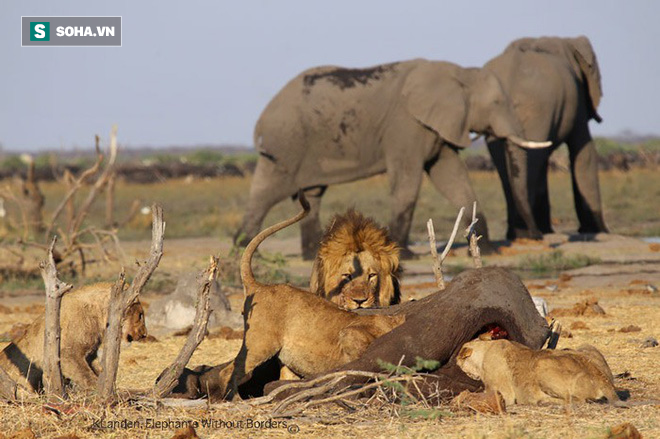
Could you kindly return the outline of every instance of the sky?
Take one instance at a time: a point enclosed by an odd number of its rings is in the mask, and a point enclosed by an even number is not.
[[[116,0],[108,3],[85,0],[1,0],[0,11],[0,144],[5,151],[21,152],[92,147],[94,133],[107,137],[112,124],[118,124],[120,144],[130,147],[147,146],[155,147],[212,144],[252,145],[253,126],[266,104],[289,79],[308,67],[331,64],[356,68],[419,57],[449,61],[465,66],[480,66],[501,52],[511,40],[526,36],[589,36],[601,67],[604,96],[599,109],[604,123],[590,122],[593,135],[618,135],[626,129],[638,134],[660,134],[660,117],[658,112],[660,69],[660,1],[572,0],[478,0],[449,2],[436,0],[338,0],[328,1],[298,0],[185,1]],[[123,47],[20,47],[20,16],[122,16]]]

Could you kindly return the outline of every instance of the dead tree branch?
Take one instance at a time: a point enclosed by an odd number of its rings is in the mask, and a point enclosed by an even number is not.
[[[115,396],[115,386],[120,350],[122,331],[122,325],[123,315],[125,311],[122,307],[122,297],[125,291],[125,273],[123,269],[111,290],[110,299],[108,307],[108,319],[104,338],[105,344],[103,356],[102,360],[103,368],[98,380],[98,393],[100,398],[104,401],[109,401]]]
[[[110,175],[108,180],[105,195],[106,193],[105,218],[105,224],[107,228],[115,227],[114,213],[115,205],[115,193],[116,175],[116,171],[113,171]]]
[[[477,202],[475,201],[473,204],[472,220],[470,224],[466,229],[464,236],[467,238],[469,245],[469,250],[472,257],[475,268],[480,268],[483,266],[479,248],[478,241],[482,236],[477,236],[476,233],[475,226],[478,221],[476,217]]]
[[[299,414],[307,408],[324,404],[337,402],[360,394],[371,389],[383,387],[395,382],[403,382],[410,383],[423,378],[421,374],[415,374],[398,376],[382,373],[373,373],[361,371],[342,371],[328,374],[306,382],[287,384],[276,389],[268,395],[270,402],[276,395],[291,389],[303,389],[286,398],[273,409],[272,417],[286,417]],[[342,386],[341,382],[349,377],[362,377],[376,380],[375,382],[361,386],[357,389],[353,389],[349,386]],[[302,401],[306,402],[296,410],[284,411],[293,404]],[[322,398],[312,399],[322,395],[328,395]],[[261,403],[266,402],[265,398]]]
[[[157,267],[163,253],[163,241],[165,226],[161,205],[153,204],[152,209],[152,239],[149,259],[139,267],[138,271],[130,287],[125,289],[125,275],[123,270],[113,288],[108,308],[108,322],[106,328],[104,340],[105,346],[103,360],[103,371],[99,377],[98,386],[99,397],[106,402],[113,400],[115,396],[115,385],[120,352],[122,331],[121,324],[127,309],[137,300],[143,288]]]
[[[60,360],[60,340],[61,336],[60,317],[62,295],[72,289],[72,285],[67,284],[61,281],[57,277],[57,271],[53,255],[53,251],[56,241],[56,237],[54,237],[48,250],[47,259],[40,263],[40,269],[45,285],[46,294],[45,313],[44,360],[44,386],[46,394],[60,397],[64,397],[64,388]]]
[[[97,159],[93,166],[82,172],[82,173],[78,178],[74,178],[70,172],[66,171],[63,178],[69,189],[64,197],[54,211],[51,217],[50,223],[46,232],[46,237],[50,234],[55,225],[57,220],[66,206],[70,219],[69,228],[72,228],[75,217],[72,200],[74,196],[79,189],[87,183],[88,179],[97,173],[104,158],[103,154],[100,152],[99,143],[99,137],[97,134],[96,139],[96,143]]]
[[[42,211],[45,201],[44,196],[40,189],[36,178],[34,158],[29,155],[25,155],[24,158],[27,164],[27,172],[26,179],[22,181],[22,185],[21,190],[23,198],[22,202],[24,203],[30,232],[33,237],[39,235],[44,229]]]
[[[160,398],[167,396],[176,385],[178,377],[180,376],[195,350],[205,337],[209,317],[211,311],[209,307],[209,297],[211,286],[217,277],[218,267],[218,258],[212,257],[209,266],[202,275],[202,279],[198,288],[198,294],[195,318],[191,332],[189,334],[185,343],[174,362],[166,369],[159,376],[154,387],[154,394]]]
[[[444,280],[444,276],[442,270],[442,264],[448,255],[456,236],[458,228],[463,216],[465,208],[463,206],[459,212],[449,239],[443,251],[442,255],[438,257],[434,227],[432,219],[429,219],[427,223],[427,228],[429,236],[429,240],[431,248],[431,252],[433,260],[433,269],[437,285],[440,291],[444,290],[446,286]]]
[[[68,233],[74,238],[77,230],[79,230],[92,204],[95,200],[100,190],[106,185],[108,180],[114,171],[114,167],[117,155],[117,142],[116,137],[117,131],[117,127],[115,124],[112,128],[110,140],[110,155],[107,163],[101,175],[92,187],[87,197],[79,209],[78,213]]]

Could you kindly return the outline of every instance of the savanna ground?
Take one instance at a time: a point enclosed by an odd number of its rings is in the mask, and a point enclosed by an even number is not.
[[[646,438],[660,437],[660,347],[641,348],[646,337],[660,338],[660,275],[660,245],[640,239],[660,235],[660,175],[657,170],[643,169],[624,173],[612,170],[600,174],[606,221],[614,235],[599,236],[587,243],[570,235],[576,228],[569,174],[559,172],[550,174],[550,190],[556,234],[548,236],[543,243],[518,242],[501,246],[499,255],[484,257],[485,265],[508,266],[521,274],[532,295],[544,298],[551,309],[566,308],[594,297],[606,313],[558,317],[566,331],[560,340],[559,348],[575,347],[587,342],[600,348],[615,374],[627,374],[615,380],[618,387],[630,391],[630,401],[657,400],[653,403],[625,409],[596,404],[545,407],[511,406],[504,415],[475,414],[444,406],[425,413],[423,401],[411,408],[388,403],[380,396],[367,405],[352,401],[353,410],[331,404],[309,411],[274,428],[248,428],[249,421],[267,421],[272,405],[254,407],[246,403],[227,403],[192,409],[120,405],[113,408],[98,407],[81,397],[75,398],[65,411],[58,414],[43,410],[42,404],[0,405],[0,431],[8,435],[29,427],[39,437],[54,437],[67,433],[93,438],[172,437],[174,424],[165,424],[163,428],[147,426],[147,418],[161,421],[208,420],[234,422],[196,429],[202,438],[271,436],[276,437],[364,437],[565,438],[606,437],[609,427],[631,421]],[[151,185],[117,184],[117,218],[123,217],[136,197],[146,205],[154,201],[163,204],[167,224],[164,256],[143,300],[147,304],[161,293],[172,291],[179,273],[202,270],[211,254],[228,255],[232,235],[240,222],[250,182],[248,177],[204,180],[175,180]],[[412,239],[421,258],[405,263],[403,282],[404,300],[423,297],[433,291],[433,280],[425,227],[426,220],[433,217],[439,241],[447,237],[457,212],[425,181],[416,211]],[[161,336],[151,343],[135,343],[122,351],[118,382],[119,389],[147,389],[175,356],[185,340],[183,336]],[[380,177],[330,188],[324,198],[322,219],[325,223],[332,214],[352,205],[386,225],[389,213],[386,177]],[[40,280],[26,281],[7,278],[0,285],[0,334],[6,334],[16,323],[27,323],[44,309]],[[264,243],[264,252],[292,282],[304,285],[312,264],[300,259],[298,230],[295,226]],[[495,240],[502,240],[505,232],[505,204],[498,178],[493,172],[471,172],[473,182]],[[130,275],[132,260],[147,256],[151,215],[137,215],[120,233]],[[233,358],[241,341],[209,336],[199,347],[189,364],[217,364]],[[116,278],[120,263],[91,266],[87,280],[73,279],[73,283]],[[456,272],[472,266],[464,246],[458,246],[444,264]],[[299,206],[287,200],[276,207],[265,221],[270,224],[293,214]],[[49,213],[64,193],[57,183],[42,184]],[[94,421],[138,421],[137,428],[93,429]],[[92,222],[103,219],[102,202],[89,215]],[[239,307],[243,295],[238,288],[230,298],[235,309]],[[37,251],[29,254],[36,261],[44,256]],[[235,278],[221,280],[236,288]],[[0,252],[0,260],[11,256]]]

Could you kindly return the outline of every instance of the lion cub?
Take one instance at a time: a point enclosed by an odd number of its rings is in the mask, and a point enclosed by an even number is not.
[[[275,356],[295,374],[303,377],[329,371],[358,358],[374,339],[390,331],[404,322],[405,316],[360,315],[340,309],[333,304],[306,291],[285,284],[265,285],[255,280],[251,267],[251,260],[257,248],[267,237],[284,228],[301,220],[309,212],[309,204],[300,192],[299,198],[304,210],[294,217],[272,226],[259,233],[247,246],[241,260],[241,276],[246,296],[243,311],[245,326],[243,344],[236,358],[225,367],[208,373],[200,378],[200,387],[212,398],[223,399],[238,398],[238,386],[249,379],[251,373],[256,367]]]
[[[105,330],[109,300],[112,283],[98,283],[74,290],[64,295],[61,305],[61,366],[63,376],[83,389],[95,388],[99,372],[92,367],[91,363],[96,358]],[[41,315],[30,324],[23,336],[6,346],[0,354],[0,367],[21,384],[27,384],[35,391],[43,390],[42,373],[44,342],[44,315]],[[128,308],[123,324],[123,339],[129,342],[147,337],[143,308],[138,300]]]
[[[604,397],[608,402],[613,403],[620,400],[614,388],[612,374],[604,358],[596,348],[586,345],[574,350],[533,350],[521,344],[502,339],[503,340],[474,340],[464,344],[457,357],[457,364],[467,375],[484,383],[486,390],[495,390],[501,393],[507,405],[516,403],[524,404],[601,401]]]

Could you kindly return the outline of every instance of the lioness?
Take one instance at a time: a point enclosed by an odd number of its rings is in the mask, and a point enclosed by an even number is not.
[[[405,321],[405,316],[361,315],[340,309],[327,301],[308,292],[286,284],[266,285],[255,280],[251,267],[253,254],[261,242],[274,233],[301,220],[309,212],[309,205],[303,194],[298,193],[303,210],[294,217],[263,230],[249,243],[244,252],[240,263],[241,277],[246,295],[243,312],[245,327],[242,347],[234,360],[224,367],[216,368],[200,377],[200,388],[212,398],[238,398],[238,386],[249,379],[251,373],[256,367],[275,356],[295,374],[303,377],[328,371],[358,358],[374,339],[388,332]]]
[[[334,217],[324,234],[313,267],[310,282],[311,291],[345,309],[380,307],[392,305],[400,302],[399,282],[396,276],[399,266],[399,248],[389,237],[386,229],[378,226],[373,219],[365,217],[360,213],[350,209],[345,213]]]
[[[63,376],[83,389],[95,388],[99,372],[92,365],[101,344],[106,325],[109,300],[112,283],[98,283],[73,290],[63,296],[61,306],[61,367]],[[5,370],[16,380],[20,379],[19,384],[27,383],[35,392],[43,389],[42,376],[44,341],[44,315],[41,315],[30,324],[23,336],[6,346],[0,354],[0,367]],[[123,339],[129,342],[147,337],[142,304],[138,301],[129,307],[123,322]]]
[[[605,398],[608,402],[613,403],[619,400],[613,384],[612,374],[602,355],[592,346],[581,347],[576,350],[533,350],[521,344],[502,339],[503,340],[474,340],[464,344],[457,357],[457,364],[467,375],[484,383],[486,390],[500,391],[507,405],[516,403],[523,404],[599,401]]]

